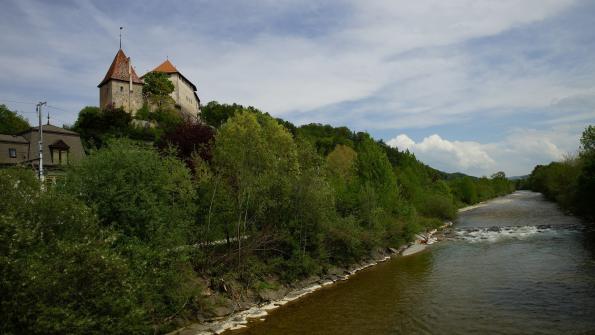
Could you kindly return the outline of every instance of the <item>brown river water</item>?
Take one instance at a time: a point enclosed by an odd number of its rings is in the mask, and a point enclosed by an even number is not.
[[[245,329],[228,333],[248,335],[337,334],[363,334],[367,335],[400,334],[595,334],[595,232],[586,229],[578,219],[565,215],[552,203],[545,201],[540,194],[522,191],[488,202],[485,206],[461,213],[451,232],[446,234],[446,239],[415,255],[397,258],[360,272],[348,280],[318,291],[274,311],[263,321],[252,322]]]

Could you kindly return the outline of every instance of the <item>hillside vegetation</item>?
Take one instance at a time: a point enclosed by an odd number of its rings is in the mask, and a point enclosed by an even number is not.
[[[543,193],[546,198],[556,202],[565,210],[579,215],[584,217],[591,221],[595,219],[595,126],[589,125],[584,131],[580,140],[581,144],[578,156],[574,157],[569,157],[563,161],[559,162],[553,162],[547,165],[539,165],[535,167],[530,175],[520,186]]]
[[[514,187],[501,172],[484,179],[465,176],[452,178],[418,161],[412,153],[399,151],[363,133],[356,133],[344,127],[314,124],[298,127],[251,108],[212,102],[203,107],[204,125],[168,121],[166,129],[143,131],[130,126],[130,117],[120,111],[103,111],[90,107],[83,109],[74,128],[81,133],[89,154],[79,165],[69,168],[64,178],[42,191],[32,171],[18,168],[0,170],[0,326],[0,333],[141,334],[164,333],[187,319],[203,319],[217,314],[222,307],[240,308],[243,301],[259,292],[332,271],[333,267],[348,265],[370,256],[380,248],[397,247],[411,240],[415,233],[436,227],[455,218],[457,208],[511,192]]]

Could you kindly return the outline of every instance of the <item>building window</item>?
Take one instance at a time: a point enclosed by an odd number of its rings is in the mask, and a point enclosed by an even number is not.
[[[120,92],[123,92],[123,86],[120,86]]]
[[[52,157],[52,162],[55,164],[64,165],[68,164],[68,150],[51,149],[51,153]]]
[[[9,150],[9,157],[12,158],[16,158],[17,156],[17,152],[15,148],[11,148],[7,149]]]

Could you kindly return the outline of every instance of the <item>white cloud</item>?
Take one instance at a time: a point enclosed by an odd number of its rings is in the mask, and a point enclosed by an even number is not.
[[[387,142],[388,145],[395,146],[402,150],[407,149],[419,155],[421,160],[429,160],[438,164],[444,167],[449,167],[449,171],[468,171],[478,169],[486,170],[492,168],[495,162],[480,143],[468,141],[450,141],[442,138],[436,134],[426,137],[421,142],[416,143],[405,134],[401,134]]]
[[[517,129],[509,133],[507,137],[501,141],[489,143],[482,143],[470,141],[453,141],[445,139],[436,134],[423,138],[420,142],[416,142],[403,133],[386,142],[387,144],[402,150],[407,149],[416,154],[417,158],[431,166],[447,172],[462,172],[476,176],[489,175],[497,171],[505,171],[507,175],[527,175],[536,164],[546,164],[552,161],[562,160],[566,154],[575,154],[582,125],[578,124],[573,126],[564,126],[545,131],[539,131],[532,129]]]
[[[415,144],[415,142],[405,134],[401,134],[396,137],[387,141],[387,145],[397,148],[402,151],[408,150],[412,148]]]

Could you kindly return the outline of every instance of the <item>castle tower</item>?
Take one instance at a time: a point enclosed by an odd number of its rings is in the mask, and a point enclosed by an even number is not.
[[[126,56],[122,49],[119,49],[113,61],[104,78],[98,86],[100,90],[100,108],[122,108],[126,111],[133,114],[142,107],[143,103],[142,91],[143,83],[139,78],[132,67],[130,58]]]
[[[197,88],[194,84],[178,71],[178,70],[168,59],[151,71],[154,72],[159,72],[166,73],[174,86],[174,90],[171,95],[175,102],[175,106],[184,114],[192,117],[197,118],[200,112],[200,100],[196,92]]]

